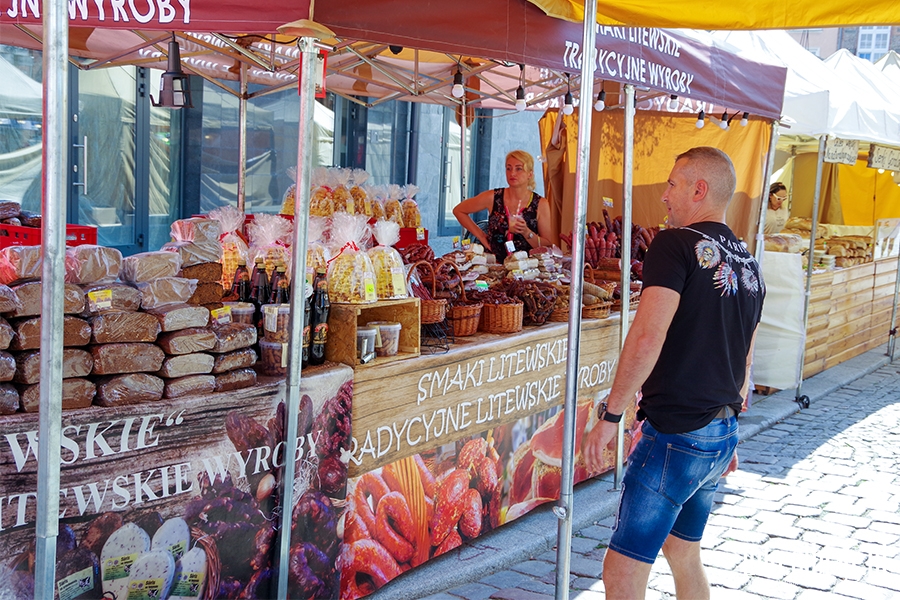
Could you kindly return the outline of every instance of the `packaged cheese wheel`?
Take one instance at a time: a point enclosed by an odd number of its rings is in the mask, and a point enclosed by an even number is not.
[[[115,343],[91,346],[90,350],[94,359],[93,375],[109,375],[125,373],[148,372],[154,373],[161,368],[165,355],[161,348],[153,344],[147,343]]]
[[[20,398],[18,390],[12,384],[4,383],[0,385],[0,415],[6,415],[18,412],[20,405]]]
[[[254,386],[257,382],[257,375],[255,370],[251,368],[243,368],[216,375],[215,386],[215,392],[221,392],[230,391]]]
[[[201,375],[190,375],[165,381],[165,398],[176,398],[193,395],[201,395],[211,393],[215,391],[215,376],[211,375],[199,374]]]
[[[196,546],[184,554],[176,563],[175,574],[169,600],[195,600],[204,596],[207,574],[207,554],[200,546]]]
[[[141,555],[131,567],[127,590],[129,595],[121,597],[125,599],[143,599],[168,598],[168,593],[174,577],[175,563],[169,551],[152,550]]]
[[[64,348],[63,353],[63,378],[86,377],[91,373],[93,366],[93,358],[89,351],[77,348]],[[13,380],[18,383],[31,384],[40,382],[40,358],[41,354],[39,350],[18,353],[15,358],[16,370]]]
[[[216,355],[213,368],[211,373],[219,374],[242,368],[251,367],[257,363],[257,354],[253,348],[243,348],[232,352]]]
[[[222,282],[223,264],[220,262],[208,262],[181,268],[183,269],[176,276],[189,279],[196,279],[200,283]]]
[[[140,291],[134,287],[121,283],[111,283],[107,284],[95,284],[83,286],[85,307],[79,316],[90,317],[106,311],[136,311],[140,309],[142,296]]]
[[[11,325],[4,319],[0,316],[0,349],[5,350],[9,347],[14,337],[15,333]]]
[[[16,321],[13,325],[16,335],[9,347],[13,350],[27,350],[40,348],[41,342],[41,317],[32,317],[32,318]],[[67,314],[64,318],[64,327],[63,346],[85,346],[91,342],[91,326],[87,321]]]
[[[206,351],[214,347],[216,342],[216,337],[214,333],[207,328],[195,327],[191,327],[182,330],[164,333],[157,338],[157,343],[168,355],[180,355]]]
[[[161,330],[159,321],[155,315],[140,312],[120,311],[108,311],[91,318],[92,338],[93,343],[154,342]]]
[[[114,282],[118,277],[122,261],[122,254],[118,249],[95,245],[81,245],[65,249],[65,282],[76,284],[90,284],[98,282]]]
[[[96,391],[94,383],[84,378],[70,378],[62,380],[62,409],[67,410],[71,409],[86,408],[92,404]],[[40,383],[20,387],[21,405],[24,412],[38,412],[40,401]]]
[[[205,327],[209,321],[209,310],[201,306],[195,306],[182,303],[183,304],[173,304],[158,308],[148,310],[147,312],[155,316],[158,320],[160,324],[162,332],[168,332],[197,327]]]
[[[193,353],[187,354],[170,356],[165,359],[161,368],[157,375],[166,378],[176,378],[189,375],[204,374],[210,373],[213,367],[214,360],[212,355],[203,353]]]
[[[138,283],[151,281],[161,277],[175,277],[178,273],[182,266],[180,256],[176,253],[160,251],[135,254],[123,259],[120,274],[122,280],[131,283]]]
[[[24,317],[40,315],[42,311],[42,282],[29,282],[17,286],[13,288],[21,302],[21,309],[8,313],[6,317]],[[64,313],[76,315],[82,313],[85,308],[85,302],[84,293],[79,286],[72,284],[64,284]]]
[[[131,373],[101,378],[97,381],[97,393],[95,404],[106,407],[118,406],[122,405],[157,401],[161,399],[164,392],[165,385],[163,379],[148,373]]]
[[[58,544],[57,550],[56,579],[57,598],[64,598],[74,600],[83,600],[102,597],[99,559],[96,554],[84,547],[79,547],[61,552],[61,548]]]
[[[128,596],[127,591],[131,573],[140,556],[150,550],[151,540],[145,531],[133,523],[127,523],[111,534],[104,545],[100,556],[102,585],[104,595],[110,594],[113,598],[125,600]]]
[[[21,301],[15,291],[7,285],[0,284],[0,313],[9,313],[18,311],[22,309]]]
[[[257,342],[257,331],[256,326],[233,322],[223,325],[212,326],[210,329],[216,336],[216,344],[210,351],[216,353],[226,353],[251,346]]]
[[[174,561],[179,560],[187,551],[189,547],[191,539],[190,529],[185,520],[179,517],[175,517],[165,521],[153,535],[151,543],[151,551],[161,551],[170,553]]]
[[[163,277],[147,282],[143,282],[136,284],[142,295],[142,301],[141,306],[143,310],[150,310],[173,304],[184,304],[193,294],[197,286],[196,280],[173,277]]]
[[[213,243],[218,244],[220,238],[222,234],[222,228],[219,220],[202,217],[191,217],[193,218],[182,219],[174,221],[170,227],[170,232],[172,239],[178,242]]]
[[[40,279],[42,270],[42,259],[40,246],[10,246],[0,250],[0,283],[8,285]]]

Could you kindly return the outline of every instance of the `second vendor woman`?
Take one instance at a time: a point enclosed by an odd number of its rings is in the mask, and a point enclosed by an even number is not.
[[[522,150],[515,150],[506,155],[506,176],[508,187],[485,191],[474,197],[466,199],[454,208],[453,213],[462,226],[467,230],[501,262],[512,251],[527,250],[552,243],[553,238],[550,229],[550,209],[548,201],[535,192],[534,161],[530,154]],[[487,232],[478,227],[470,215],[483,210],[490,210]]]

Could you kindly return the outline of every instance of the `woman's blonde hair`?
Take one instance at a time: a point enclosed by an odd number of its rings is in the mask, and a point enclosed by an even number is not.
[[[531,154],[523,150],[513,150],[506,155],[505,162],[509,162],[510,157],[523,163],[524,168],[531,173],[527,186],[528,189],[532,191],[536,188],[536,182],[534,176],[534,160]]]

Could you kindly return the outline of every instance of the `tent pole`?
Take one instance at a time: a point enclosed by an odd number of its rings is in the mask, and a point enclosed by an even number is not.
[[[35,571],[34,588],[35,598],[53,598],[55,593],[56,555],[60,498],[60,459],[62,380],[62,352],[56,350],[63,347],[63,310],[66,208],[68,121],[68,11],[64,2],[51,2],[44,5],[44,30],[46,34],[43,46],[43,190],[42,210],[44,227],[42,233],[42,309],[40,371],[43,383],[40,387],[37,471]]]
[[[282,506],[277,563],[278,575],[278,598],[288,598],[288,582],[294,484],[300,402],[302,336],[306,290],[305,261],[296,259],[291,261],[291,295],[290,330],[286,393],[286,409],[284,469],[281,479],[280,501]],[[301,91],[300,98],[297,167],[297,177],[294,213],[293,249],[294,255],[304,257],[307,244],[313,144],[313,131],[316,85],[315,64],[318,59],[314,37],[301,37],[298,41],[301,58],[299,78]]]
[[[246,181],[247,149],[247,142],[246,138],[247,130],[247,105],[248,99],[247,66],[244,62],[240,62],[240,69],[239,121],[239,145],[237,199],[237,209],[244,213],[245,209]]]
[[[467,144],[467,100],[465,92],[460,100],[461,104],[460,135],[460,177],[461,191],[460,202],[467,198]]]
[[[769,181],[773,171],[779,123],[775,120],[771,125],[771,133],[770,146],[765,167],[762,185],[760,215],[755,242],[754,253],[757,263],[761,265],[764,248],[764,230],[768,207],[768,195]]]
[[[803,323],[804,341],[808,327],[809,307],[811,291],[811,281],[814,265],[814,255],[818,215],[821,193],[821,188],[825,150],[826,136],[824,135],[819,138],[819,143],[814,194],[811,223],[810,242],[807,260],[807,271],[803,310]],[[795,394],[795,401],[803,407],[808,409],[809,403],[808,397],[801,395],[805,357],[805,352],[799,365],[798,383]]]
[[[894,358],[894,351],[897,331],[896,320],[898,301],[898,294],[900,294],[900,254],[898,254],[898,265],[896,274],[891,316],[890,325],[888,348],[886,353],[889,358],[889,362],[893,362]]]
[[[635,105],[635,88],[631,83],[624,86],[625,96],[624,140],[623,157],[623,190],[621,247],[621,302],[619,348],[623,349],[630,323],[630,271],[632,240],[633,174],[634,154],[634,126],[636,110]],[[624,452],[624,433],[625,421],[619,421],[616,449],[616,458],[614,488],[619,489],[623,474]]]
[[[559,501],[553,510],[558,519],[557,560],[555,596],[556,600],[568,600],[572,527],[575,446],[575,438],[581,322],[581,311],[583,291],[584,247],[590,166],[590,145],[592,118],[593,75],[595,68],[595,35],[597,0],[586,0],[584,4],[583,39],[582,44],[580,94],[579,99],[575,204],[574,211],[570,297],[570,304],[567,335],[568,340],[566,366],[563,443],[561,458],[561,485]],[[564,118],[561,109],[556,118]]]

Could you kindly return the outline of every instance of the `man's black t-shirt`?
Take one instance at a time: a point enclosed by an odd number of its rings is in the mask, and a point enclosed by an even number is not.
[[[760,319],[765,291],[758,264],[725,224],[713,222],[699,222],[684,228],[661,231],[654,239],[647,253],[643,267],[644,287],[661,286],[677,291],[681,297],[657,362],[642,388],[641,408],[653,427],[662,433],[683,433],[707,426],[723,406],[729,405],[739,412],[742,400],[740,393],[746,374],[746,358],[753,333]]]

